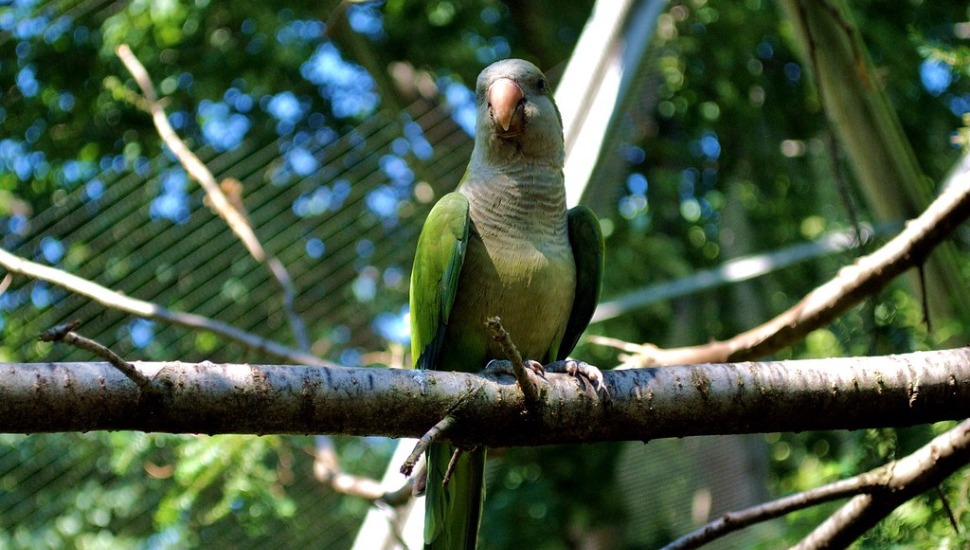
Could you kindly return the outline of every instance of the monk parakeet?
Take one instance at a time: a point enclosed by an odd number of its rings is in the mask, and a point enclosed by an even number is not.
[[[507,359],[484,325],[487,318],[498,315],[524,359],[545,363],[565,359],[589,322],[597,303],[603,266],[603,242],[596,216],[584,206],[567,210],[563,177],[564,144],[561,118],[544,75],[536,66],[523,60],[511,59],[494,63],[482,71],[476,83],[477,111],[476,137],[470,162],[457,190],[442,197],[429,214],[419,238],[410,285],[410,307],[412,359],[415,367],[439,370],[481,370],[490,359]],[[455,447],[446,443],[433,443],[428,450],[425,540],[426,548],[456,549],[475,548],[484,495],[484,448],[460,453],[446,485],[442,483]]]

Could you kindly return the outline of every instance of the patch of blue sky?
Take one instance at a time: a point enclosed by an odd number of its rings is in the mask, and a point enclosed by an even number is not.
[[[349,197],[351,190],[351,185],[349,181],[344,179],[339,179],[332,184],[331,207],[335,210],[341,208],[346,199]]]
[[[410,121],[404,124],[403,129],[404,135],[407,139],[410,145],[412,151],[416,157],[422,160],[428,160],[433,154],[433,148],[429,141],[425,137],[422,127],[414,121]]]
[[[49,23],[49,18],[45,15],[30,17],[22,17],[14,21],[11,27],[15,39],[21,40],[34,38],[41,35],[45,30]]]
[[[399,192],[395,191],[392,187],[385,185],[379,185],[367,193],[365,200],[367,207],[374,213],[383,219],[392,219],[396,218],[399,201]]]
[[[285,154],[286,161],[290,168],[295,174],[305,177],[315,172],[319,167],[319,162],[306,148],[299,146],[289,147]]]
[[[127,329],[132,343],[135,347],[141,349],[146,347],[153,342],[155,334],[154,322],[144,319],[134,319],[128,323]]]
[[[223,99],[238,112],[242,113],[246,113],[250,111],[254,104],[253,98],[248,94],[243,92],[238,88],[234,86],[227,89],[223,95]]]
[[[368,270],[357,277],[351,285],[353,293],[358,302],[365,303],[372,301],[375,298],[377,290],[377,283],[374,277],[370,275]]]
[[[242,143],[251,126],[251,120],[245,115],[232,111],[228,103],[221,101],[215,102],[204,99],[198,106],[198,119],[205,141],[217,151],[222,152],[234,149]]]
[[[39,246],[41,254],[46,261],[50,264],[57,264],[63,259],[65,252],[64,244],[58,239],[46,235],[41,241]]]
[[[287,45],[302,42],[307,42],[315,40],[323,36],[326,27],[323,22],[316,20],[293,20],[280,27],[276,35],[277,40],[280,44]]]
[[[476,131],[477,111],[476,99],[474,92],[462,84],[455,81],[449,78],[445,77],[438,80],[438,88],[444,92],[446,101],[451,108],[451,115],[454,121],[470,136],[474,136]]]
[[[76,103],[75,96],[71,92],[67,91],[62,91],[58,93],[57,100],[57,106],[61,111],[65,112],[69,112],[73,110]]]
[[[172,168],[161,174],[161,192],[152,202],[150,206],[150,215],[152,219],[165,219],[181,225],[187,222],[190,218],[189,199],[186,189],[187,185],[186,173],[180,168]]]
[[[92,201],[100,199],[104,192],[104,183],[99,179],[96,178],[89,181],[85,184],[85,194],[88,199]]]
[[[923,61],[920,65],[919,72],[922,85],[931,95],[938,96],[947,90],[952,82],[953,78],[951,67],[947,64],[937,59],[930,58]]]
[[[295,215],[302,218],[312,216],[319,216],[331,209],[334,203],[334,193],[327,185],[322,185],[310,192],[304,193],[293,202],[292,208]]]
[[[721,149],[719,141],[715,132],[708,130],[703,133],[703,134],[699,141],[701,153],[710,160],[715,160],[720,157]]]
[[[333,114],[340,118],[365,116],[373,112],[379,104],[379,97],[375,91],[375,82],[369,73],[358,65],[344,60],[335,46],[328,42],[320,45],[307,61],[301,67],[301,74],[305,79],[318,86],[321,96],[330,101]]]
[[[351,367],[359,366],[361,355],[360,351],[355,348],[349,348],[342,351],[339,358],[340,364],[344,366]]]
[[[34,97],[39,91],[40,85],[36,78],[36,70],[32,63],[19,70],[16,77],[16,84],[22,94],[27,97]]]
[[[962,116],[970,111],[970,96],[964,95],[955,95],[950,97],[948,103],[950,109],[953,114],[957,116]]]
[[[325,243],[320,239],[316,237],[311,237],[306,239],[305,245],[305,249],[308,256],[314,259],[318,259],[322,258],[326,250]]]
[[[372,323],[373,330],[380,336],[388,341],[400,344],[408,344],[410,341],[410,331],[409,308],[405,306],[395,313],[389,312],[382,312],[377,315]]]
[[[184,129],[185,124],[188,117],[188,114],[184,111],[174,111],[168,115],[168,119],[169,123],[174,129],[179,130]]]
[[[400,156],[388,154],[382,156],[379,160],[379,164],[381,169],[390,180],[395,187],[407,187],[409,192],[409,186],[414,182],[415,176],[413,171],[405,160]]]
[[[29,227],[28,218],[22,214],[13,214],[7,221],[7,228],[10,234],[14,234],[22,236],[25,235]]]
[[[45,172],[47,164],[45,155],[40,151],[30,152],[26,143],[8,138],[0,140],[0,172],[4,171],[15,174],[20,181],[26,182]]]
[[[483,64],[489,64],[497,60],[509,57],[511,53],[511,48],[506,38],[501,36],[493,36],[488,41],[476,47],[476,57],[479,62]]]
[[[270,96],[266,105],[266,109],[273,117],[282,122],[295,123],[299,121],[304,115],[305,109],[300,100],[291,91],[284,91],[274,95]]]
[[[51,291],[45,283],[37,281],[31,289],[30,296],[31,301],[34,307],[38,309],[43,309],[51,305],[52,299]]]
[[[372,39],[377,39],[384,36],[383,19],[381,8],[382,2],[368,2],[366,3],[353,3],[348,7],[346,15],[351,28],[356,32],[364,35]]]
[[[631,194],[645,195],[648,189],[648,179],[641,173],[634,172],[629,175],[627,179],[627,187]]]
[[[72,19],[66,16],[60,16],[52,21],[43,32],[45,42],[49,44],[52,43],[71,30],[73,22]]]

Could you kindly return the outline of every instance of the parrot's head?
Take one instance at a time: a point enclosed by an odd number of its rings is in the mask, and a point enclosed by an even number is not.
[[[563,136],[561,117],[552,97],[552,91],[543,73],[533,64],[520,59],[506,59],[494,63],[484,69],[478,76],[476,90],[478,114],[476,131],[478,139],[483,140],[487,147],[506,154],[513,150],[528,157],[558,157],[557,161],[562,162]]]

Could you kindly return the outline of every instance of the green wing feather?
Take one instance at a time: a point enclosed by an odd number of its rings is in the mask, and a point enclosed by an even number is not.
[[[440,369],[439,360],[445,333],[457,290],[459,277],[464,260],[469,231],[468,200],[461,193],[453,192],[442,197],[431,210],[419,237],[411,278],[410,293],[410,312],[412,363],[415,368]]]
[[[563,339],[558,349],[556,360],[564,360],[574,348],[593,315],[599,299],[604,266],[605,246],[597,217],[591,210],[583,206],[577,206],[567,212],[568,235],[575,262],[577,285],[573,304]]]
[[[418,241],[410,288],[410,308],[412,343],[412,361],[415,368],[436,369],[449,368],[448,361],[454,362],[456,358],[474,361],[473,357],[463,357],[455,347],[461,343],[451,342],[445,351],[445,335],[454,302],[465,254],[470,225],[468,200],[461,194],[454,192],[442,197],[429,214]],[[447,487],[441,484],[455,447],[446,443],[435,443],[430,446],[428,453],[425,540],[425,548],[445,549],[474,548],[484,499],[484,473],[485,449],[479,449],[461,453]]]

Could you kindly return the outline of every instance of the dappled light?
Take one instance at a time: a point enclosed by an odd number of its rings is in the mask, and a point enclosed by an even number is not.
[[[282,363],[363,368],[359,380],[411,365],[412,322],[408,296],[417,238],[434,203],[457,186],[469,164],[479,113],[474,80],[484,66],[509,56],[527,59],[544,71],[565,125],[566,199],[594,210],[607,245],[600,303],[573,356],[600,368],[657,366],[658,370],[617,371],[607,381],[641,379],[614,403],[655,403],[646,386],[687,371],[683,388],[698,390],[693,433],[720,433],[704,417],[711,389],[689,365],[661,371],[664,364],[889,356],[964,346],[970,325],[968,242],[960,200],[932,202],[965,185],[965,152],[970,144],[970,25],[965,7],[923,2],[886,6],[834,1],[819,15],[813,2],[583,1],[172,2],[11,0],[0,9],[0,277],[0,364],[70,364],[102,360],[86,350],[37,338],[49,329],[79,320],[77,331],[130,361],[181,361],[202,373],[210,363],[239,365],[217,383],[258,384],[257,365]],[[402,489],[393,439],[341,436],[179,435],[130,431],[0,436],[0,547],[282,547],[368,548],[421,534],[405,525],[411,511],[389,495]],[[658,548],[728,512],[858,476],[956,433],[953,422],[913,425],[904,418],[886,418],[885,425],[852,431],[787,432],[490,450],[480,548]],[[938,492],[916,497],[860,536],[862,547],[967,545],[967,478],[940,479]],[[808,509],[727,538],[741,548],[795,545],[829,516],[835,505]],[[600,415],[610,413],[596,390],[575,395]],[[922,414],[919,376],[909,389],[910,414]],[[377,497],[355,494],[335,479],[379,489]],[[478,394],[466,389],[447,417]],[[943,222],[907,239],[929,219]],[[285,390],[298,399],[319,387]],[[406,371],[419,388],[426,371]],[[948,211],[933,219],[929,204]]]

